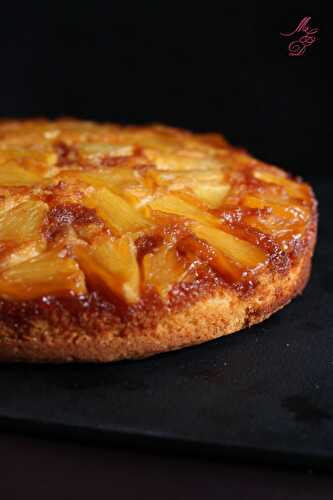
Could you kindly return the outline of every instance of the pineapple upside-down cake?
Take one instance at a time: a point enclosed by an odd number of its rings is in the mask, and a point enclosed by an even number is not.
[[[316,202],[310,187],[299,179],[292,178],[282,170],[257,160],[244,151],[231,146],[218,134],[195,134],[164,126],[121,126],[63,119],[54,121],[41,120],[0,122],[0,361],[105,361],[142,357],[199,343],[231,333],[261,321],[286,304],[304,288],[309,276],[317,226]]]

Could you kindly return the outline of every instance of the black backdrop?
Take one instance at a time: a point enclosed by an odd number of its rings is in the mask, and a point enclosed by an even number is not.
[[[320,57],[323,47],[328,46],[329,21],[324,28],[318,2],[290,1],[286,3],[264,2],[216,2],[118,1],[69,1],[65,2],[1,2],[0,23],[0,116],[69,115],[93,119],[140,123],[158,121],[195,130],[223,132],[231,142],[242,145],[262,159],[279,164],[292,172],[306,176],[313,172],[323,173],[329,170],[328,163],[319,159],[324,140],[320,121],[321,103],[329,104],[329,83],[321,73]],[[287,47],[289,40],[280,36],[280,32],[292,31],[304,16],[312,16],[311,25],[320,28],[317,42],[301,57],[288,57]]]

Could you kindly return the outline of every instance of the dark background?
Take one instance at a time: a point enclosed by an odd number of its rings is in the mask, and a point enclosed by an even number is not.
[[[329,172],[329,166],[319,158],[325,141],[321,125],[321,104],[329,105],[328,82],[321,72],[320,60],[322,51],[329,48],[329,25],[325,28],[322,21],[319,2],[293,1],[285,2],[225,2],[115,1],[5,2],[1,3],[0,32],[0,116],[70,115],[84,118],[127,123],[161,122],[194,130],[223,132],[231,142],[241,145],[262,159],[279,164],[294,173],[304,175]],[[304,16],[312,16],[311,26],[320,28],[317,42],[301,57],[288,57],[287,47],[290,40],[280,36],[280,32],[291,32]],[[328,51],[327,65],[331,55]]]
[[[256,156],[307,177],[331,172],[329,162],[322,159],[324,144],[329,144],[330,124],[322,126],[320,113],[330,105],[329,81],[324,72],[332,60],[330,17],[321,15],[319,1],[257,2],[165,1],[49,1],[9,1],[0,3],[0,117],[50,116],[69,115],[83,118],[126,123],[160,122],[199,131],[221,131],[233,143],[244,146]],[[331,498],[331,479],[292,470],[281,470],[168,457],[161,457],[116,450],[87,447],[0,434],[1,490],[4,498],[17,498],[33,490],[35,498],[73,498],[77,492],[83,499],[100,492],[111,492],[120,498],[140,498],[188,498],[325,499]],[[320,28],[318,42],[309,48],[303,57],[288,57],[288,40],[278,33],[292,31],[304,16],[312,16],[311,26]]]

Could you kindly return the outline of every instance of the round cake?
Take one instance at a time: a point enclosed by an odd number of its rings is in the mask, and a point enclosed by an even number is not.
[[[141,126],[123,126],[66,119],[52,121],[38,120],[21,121],[7,120],[0,122],[0,361],[52,362],[85,361],[102,362],[143,357],[200,343],[235,332],[263,320],[282,307],[302,291],[309,277],[317,227],[316,201],[310,187],[298,178],[293,178],[282,170],[255,159],[243,150],[231,146],[219,134],[198,134],[159,125]]]

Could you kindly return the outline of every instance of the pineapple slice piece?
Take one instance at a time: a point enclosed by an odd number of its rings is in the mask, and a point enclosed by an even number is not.
[[[79,245],[74,250],[78,261],[88,278],[93,283],[101,284],[107,289],[109,289],[119,297],[126,300],[129,303],[136,303],[140,298],[140,273],[136,257],[136,248],[133,240],[130,235],[125,235],[120,238],[113,240],[109,239],[96,243],[91,247]]]
[[[112,167],[112,170],[101,170],[86,172],[79,172],[74,170],[62,172],[57,178],[57,180],[65,180],[70,182],[75,181],[82,181],[88,186],[92,186],[97,189],[105,187],[110,189],[114,193],[123,197],[132,204],[135,208],[139,208],[142,204],[143,206],[150,195],[152,195],[152,189],[147,187],[143,184],[143,179],[138,171],[125,167]]]
[[[295,227],[295,225],[289,225],[288,227],[283,223],[277,221],[271,218],[267,220],[263,219],[264,218],[259,219],[255,217],[246,217],[246,223],[250,226],[259,231],[265,234],[267,234],[273,237],[275,241],[279,244],[284,251],[287,251],[289,244],[292,240],[295,235],[302,235],[304,227]]]
[[[18,300],[28,300],[47,295],[53,295],[62,294],[65,292],[78,294],[82,294],[86,293],[85,281],[84,276],[76,261],[70,258],[62,257],[55,251],[51,251],[43,254],[31,260],[23,262],[8,269],[0,275],[0,295],[3,297]]]
[[[191,190],[195,196],[209,208],[214,209],[219,207],[230,189],[229,185],[223,183],[224,175],[221,170],[210,170],[204,171],[196,170],[180,172],[167,172],[154,170],[148,174],[150,174],[158,185],[164,186],[170,191],[179,191],[187,188]]]
[[[258,198],[252,195],[245,195],[242,200],[245,207],[256,209],[270,209],[271,213],[273,213],[279,216],[280,217],[288,218],[288,215],[280,205],[280,207],[276,204],[272,202],[267,202],[263,199]]]
[[[195,235],[199,238],[206,241],[214,248],[222,252],[226,256],[240,265],[245,268],[253,268],[265,262],[267,257],[262,249],[250,243],[222,230],[198,224],[194,224],[192,229]]]
[[[140,181],[140,174],[136,171],[130,168],[124,167],[120,168],[118,167],[112,167],[112,169],[106,170],[93,170],[85,172],[74,170],[68,170],[64,171],[58,176],[60,180],[63,179],[69,180],[76,179],[96,188],[107,187],[111,189],[115,188],[122,189],[131,185],[137,185]]]
[[[46,249],[46,241],[42,241],[24,243],[13,249],[11,247],[8,252],[4,252],[4,255],[0,255],[0,272],[6,269],[36,257]]]
[[[0,187],[0,217],[2,217],[5,212],[12,209],[17,206],[30,199],[31,199],[27,193],[23,193],[18,191],[17,193],[10,188],[6,188]]]
[[[118,235],[128,232],[133,232],[138,231],[147,227],[150,225],[146,218],[121,197],[106,188],[93,190],[85,199],[85,206],[96,209],[97,213],[114,232]]]
[[[77,145],[77,149],[79,157],[84,161],[87,160],[94,164],[99,164],[101,159],[106,156],[115,158],[120,157],[129,156],[133,154],[133,145],[121,145],[102,143],[82,143]]]
[[[208,263],[216,270],[229,282],[236,282],[241,280],[243,269],[234,261],[229,258],[220,251],[200,239],[195,238],[192,234],[191,237],[183,240],[181,244],[181,249],[189,258],[194,263],[199,257],[199,260]]]
[[[164,247],[153,253],[149,253],[144,256],[142,263],[144,282],[151,285],[156,289],[163,299],[165,299],[172,286],[176,283],[183,280],[187,273],[187,269],[185,263],[179,259],[175,247]]]
[[[246,195],[243,199],[244,205],[250,208],[256,208],[260,209],[269,208],[271,209],[273,214],[278,217],[282,219],[286,219],[289,221],[297,221],[301,220],[306,221],[309,215],[306,207],[298,206],[294,204],[286,203],[278,203],[270,201],[265,201],[265,199],[261,199],[251,195]]]
[[[154,178],[155,182],[159,185],[170,187],[176,186],[180,188],[197,184],[216,184],[222,182],[224,178],[224,173],[220,170],[208,170],[208,169],[204,171],[200,170],[178,171],[159,171],[155,169],[148,170],[148,174]]]
[[[215,185],[201,185],[200,184],[191,187],[192,190],[195,196],[201,200],[202,202],[206,204],[208,208],[212,209],[216,209],[220,207],[223,201],[229,192],[230,186],[225,184]]]
[[[47,147],[39,145],[25,148],[21,146],[6,145],[4,146],[0,144],[0,165],[8,162],[17,164],[17,162],[24,166],[24,169],[31,169],[38,174],[52,168],[56,164],[57,156],[54,152],[51,146]]]
[[[271,213],[261,214],[257,216],[251,215],[245,217],[246,224],[263,233],[272,236],[277,243],[279,243],[284,251],[288,250],[289,242],[291,242],[297,234],[299,238],[304,233],[305,225],[303,211],[299,212],[296,207],[285,207],[281,206],[277,208],[272,208]]]
[[[275,174],[265,170],[255,170],[253,173],[254,177],[265,182],[279,185],[284,187],[288,194],[292,197],[304,199],[306,196],[306,189],[304,185],[301,185],[296,182],[289,180],[286,176],[282,175],[275,175]]]
[[[18,205],[12,209],[0,213],[0,241],[15,241],[19,243],[35,240],[43,244],[44,239],[41,232],[42,225],[49,206],[43,202],[35,200],[28,200]]]
[[[9,162],[0,165],[0,186],[30,186],[36,184],[41,181],[41,176],[36,173],[19,166],[13,162]]]
[[[219,158],[212,156],[208,156],[207,154],[192,150],[188,150],[174,151],[170,153],[159,151],[152,149],[145,149],[145,154],[149,160],[153,162],[158,170],[169,171],[188,171],[199,170],[203,171],[212,170],[219,170],[224,166]]]
[[[153,194],[152,190],[147,187],[143,185],[139,185],[135,186],[130,186],[123,190],[123,196],[129,201],[131,205],[137,209],[144,208],[147,203],[153,199]],[[149,217],[149,211],[145,209],[141,211]]]
[[[181,216],[190,220],[201,222],[205,224],[218,225],[219,223],[218,219],[213,216],[212,215],[174,195],[165,195],[155,199],[148,204],[152,210],[153,210],[176,215]]]

